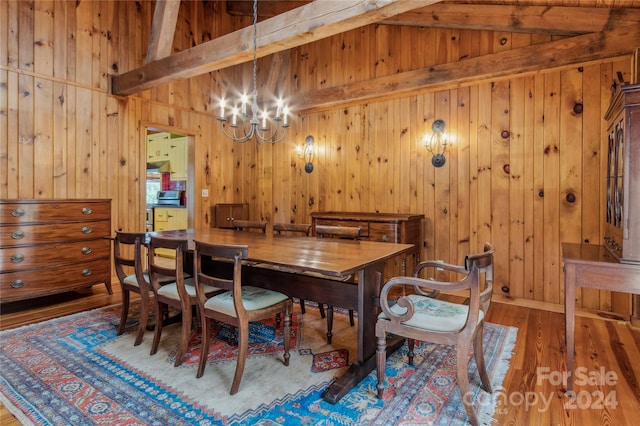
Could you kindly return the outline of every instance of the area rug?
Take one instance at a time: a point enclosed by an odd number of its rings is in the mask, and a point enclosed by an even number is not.
[[[236,347],[228,343],[230,330],[224,326],[215,328],[206,369],[202,378],[195,379],[200,348],[200,336],[195,334],[181,367],[173,367],[180,333],[180,324],[165,327],[158,352],[153,356],[148,355],[153,333],[147,332],[141,345],[134,347],[137,307],[133,305],[134,316],[125,335],[115,336],[119,318],[119,305],[72,315],[0,333],[0,401],[25,425],[353,425],[382,424],[414,425],[419,424],[450,425],[465,424],[466,416],[456,383],[455,350],[445,345],[423,344],[417,346],[414,367],[406,365],[406,344],[388,358],[386,369],[388,380],[384,400],[376,399],[375,370],[336,404],[327,403],[320,396],[336,376],[341,375],[355,356],[356,328],[349,326],[347,315],[335,312],[333,345],[326,345],[326,321],[317,314],[317,309],[308,307],[305,314],[294,313],[290,366],[284,366],[282,359],[282,327],[276,327],[275,321],[252,324],[249,355],[239,391],[235,396],[229,395],[235,364]],[[499,388],[507,371],[517,333],[517,328],[485,324],[485,355],[494,391],[492,396],[481,390],[475,363],[470,361],[471,387],[480,422],[491,424]]]

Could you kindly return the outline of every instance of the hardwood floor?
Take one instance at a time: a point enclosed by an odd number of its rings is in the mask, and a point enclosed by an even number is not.
[[[563,314],[493,302],[487,316],[487,322],[518,327],[518,337],[514,353],[502,389],[493,389],[498,401],[495,417],[498,425],[622,425],[637,424],[640,414],[640,330],[633,328],[626,322],[580,316],[576,320],[576,375],[575,398],[567,398],[561,378],[566,369]],[[12,328],[81,311],[121,303],[120,290],[117,280],[114,284],[114,295],[108,295],[103,285],[82,291],[47,297],[43,300],[5,304],[1,306],[0,329]],[[0,424],[7,426],[20,424],[3,405],[0,409]]]

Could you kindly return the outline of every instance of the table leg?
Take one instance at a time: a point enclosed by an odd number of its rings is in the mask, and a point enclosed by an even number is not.
[[[567,377],[567,391],[573,391],[573,384],[575,348],[575,308],[576,286],[576,276],[575,265],[568,263],[565,267],[565,287],[564,291],[565,303],[565,332],[566,354],[566,360],[568,376]]]

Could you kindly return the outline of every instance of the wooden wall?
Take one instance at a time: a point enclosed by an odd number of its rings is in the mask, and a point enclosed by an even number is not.
[[[260,59],[259,85],[271,72],[286,76],[274,90],[285,92],[294,110],[290,135],[279,145],[236,144],[222,137],[215,117],[219,96],[251,81],[248,67],[238,67],[171,84],[126,98],[109,96],[109,76],[144,64],[154,2],[88,1],[0,1],[0,198],[112,198],[114,229],[144,229],[145,128],[151,126],[194,136],[190,149],[192,175],[190,225],[210,226],[210,206],[219,202],[248,202],[253,220],[308,222],[312,211],[331,210],[425,213],[423,257],[460,262],[466,252],[478,250],[485,240],[496,245],[496,293],[509,297],[556,304],[563,302],[560,242],[601,242],[603,166],[604,116],[610,97],[609,87],[617,71],[630,78],[631,57],[611,58],[566,69],[542,70],[538,73],[435,91],[425,91],[353,105],[346,99],[343,107],[295,114],[295,94],[546,41],[548,36],[372,25],[289,51],[284,70],[271,58]],[[221,2],[182,2],[173,51],[182,50],[250,23],[246,18],[226,17]],[[434,119],[445,119],[453,144],[444,167],[436,170],[421,142]],[[628,302],[605,292],[583,290],[580,299],[584,307],[625,312]],[[316,138],[315,171],[307,175],[294,151],[309,133]],[[208,189],[210,197],[200,198],[201,189]]]

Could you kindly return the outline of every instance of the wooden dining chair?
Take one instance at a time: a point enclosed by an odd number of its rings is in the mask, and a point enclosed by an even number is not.
[[[237,394],[245,366],[248,351],[249,323],[284,314],[283,338],[284,342],[284,365],[288,367],[290,356],[290,335],[292,312],[292,299],[285,294],[267,289],[243,285],[241,276],[242,262],[248,258],[248,247],[243,245],[231,245],[213,244],[195,241],[194,268],[197,302],[203,335],[197,378],[203,375],[208,356],[212,320],[222,322],[238,329],[238,357],[234,376],[230,391],[231,395]],[[232,279],[220,268],[213,268],[207,271],[203,270],[203,258],[208,263],[210,259],[233,263]],[[212,287],[222,288],[228,291],[210,297],[205,290]]]
[[[469,395],[469,379],[468,374],[469,352],[472,347],[483,390],[492,393],[483,353],[483,328],[485,315],[490,303],[492,292],[492,274],[494,248],[490,243],[485,243],[483,253],[466,255],[464,267],[433,261],[422,262],[418,265],[413,277],[395,277],[386,282],[380,294],[381,312],[376,323],[377,349],[376,353],[377,367],[377,396],[382,399],[384,390],[386,355],[386,337],[388,333],[408,338],[408,364],[413,365],[415,340],[431,342],[456,346],[458,385],[470,424],[478,425],[478,420]],[[468,305],[439,300],[429,296],[433,290],[468,291],[470,295]],[[452,282],[437,281],[418,277],[424,268],[437,268],[464,276],[461,280]],[[402,291],[406,285],[413,287],[415,294],[402,295],[394,302],[389,295]]]
[[[158,237],[151,237],[149,241],[148,258],[149,275],[151,286],[155,296],[155,314],[157,319],[162,318],[162,313],[170,306],[181,310],[181,320],[182,326],[180,344],[174,365],[176,367],[182,364],[184,355],[193,332],[192,327],[193,306],[197,304],[196,292],[193,278],[186,278],[183,270],[184,264],[184,254],[189,244],[186,239],[174,239]],[[153,355],[157,352],[163,328],[163,321],[156,320],[154,332],[154,337],[150,354]],[[175,259],[163,258],[161,262],[154,254],[157,249],[175,251]],[[222,289],[203,285],[203,291],[209,296],[222,292]],[[163,282],[159,280],[163,276],[173,277],[171,282]],[[196,325],[200,324],[197,320]]]
[[[316,238],[336,238],[357,240],[360,238],[362,231],[361,227],[340,226],[322,225],[315,225],[315,234]],[[333,315],[333,306],[328,305],[326,314],[327,322],[327,342],[331,344],[332,337]],[[350,325],[353,326],[355,325],[353,309],[349,309],[349,317]],[[355,276],[351,275],[342,279],[345,282],[355,283]]]
[[[256,231],[266,233],[266,229],[269,222],[263,221],[241,220],[234,220],[232,225],[236,230],[247,231]]]
[[[115,271],[120,283],[122,298],[122,304],[120,322],[116,335],[120,335],[125,331],[127,318],[129,313],[130,297],[131,292],[140,295],[140,304],[141,308],[137,336],[133,346],[139,345],[142,341],[147,324],[151,306],[151,299],[152,295],[147,275],[145,278],[142,252],[144,243],[146,239],[146,234],[141,232],[128,232],[116,231],[115,237],[113,241],[114,261]]]

